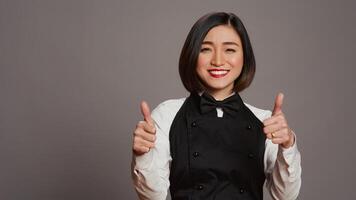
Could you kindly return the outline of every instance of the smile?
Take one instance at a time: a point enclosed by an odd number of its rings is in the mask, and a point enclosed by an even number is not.
[[[211,69],[213,70],[208,70],[208,71],[210,75],[211,76],[215,78],[220,78],[225,76],[230,70],[222,69]]]

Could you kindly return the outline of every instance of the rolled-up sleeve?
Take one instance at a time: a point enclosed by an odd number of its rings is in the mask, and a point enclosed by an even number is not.
[[[264,161],[265,166],[266,182],[266,186],[272,197],[277,200],[292,200],[297,199],[300,190],[301,184],[301,174],[302,170],[301,165],[301,156],[299,151],[297,147],[297,142],[295,133],[293,132],[295,139],[294,144],[290,147],[286,149],[277,144],[273,144],[271,140],[266,139],[266,145]],[[270,111],[268,111],[266,118],[270,116]]]
[[[152,117],[155,123],[156,131],[156,136],[155,147],[151,148],[149,152],[139,156],[133,154],[131,168],[132,177],[135,189],[138,195],[140,200],[165,200],[167,196],[168,190],[170,184],[169,182],[170,164],[172,159],[170,153],[169,134],[170,126],[178,109],[182,102],[182,100],[169,100],[162,103],[152,111]]]

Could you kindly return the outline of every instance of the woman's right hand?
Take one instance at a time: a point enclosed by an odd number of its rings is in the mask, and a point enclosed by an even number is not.
[[[153,119],[152,119],[149,106],[148,105],[145,101],[141,101],[141,111],[144,118],[144,121],[139,121],[134,131],[133,146],[133,150],[136,155],[141,155],[145,153],[149,152],[150,148],[153,148],[156,137],[156,130]]]

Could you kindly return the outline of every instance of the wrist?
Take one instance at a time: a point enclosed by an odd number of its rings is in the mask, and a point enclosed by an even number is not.
[[[289,148],[294,145],[295,138],[293,133],[291,129],[288,130],[290,130],[289,133],[289,140],[288,140],[285,142],[281,144],[280,145],[284,148],[286,149]]]

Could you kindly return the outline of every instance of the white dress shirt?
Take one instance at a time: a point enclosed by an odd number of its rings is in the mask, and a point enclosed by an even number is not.
[[[169,137],[170,127],[177,113],[183,104],[186,98],[174,99],[165,101],[157,106],[152,112],[152,117],[155,123],[156,131],[156,137],[155,146],[149,152],[139,156],[133,154],[132,165],[132,176],[135,188],[141,200],[165,200],[170,184],[169,179],[171,158],[170,151],[170,144]],[[297,198],[301,184],[301,157],[295,141],[293,146],[287,149],[272,143],[270,139],[266,139],[265,145],[264,162],[264,169],[266,177],[266,186],[272,197],[277,200],[292,200]],[[261,122],[270,117],[272,113],[268,110],[263,110],[252,106],[244,102],[244,103],[254,114]],[[222,117],[223,113],[222,109],[217,108],[217,117]]]

